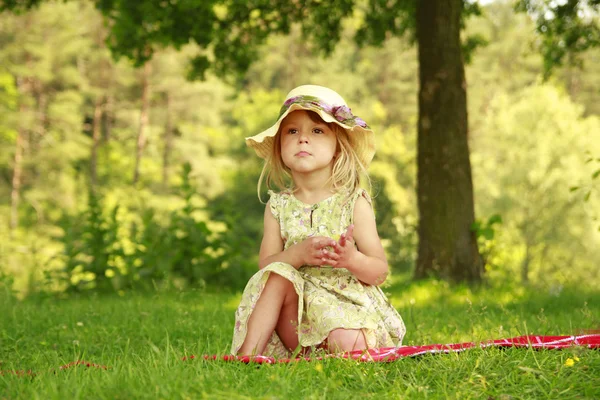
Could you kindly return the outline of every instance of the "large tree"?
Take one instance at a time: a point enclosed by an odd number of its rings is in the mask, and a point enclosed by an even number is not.
[[[469,157],[466,85],[460,37],[461,25],[462,1],[417,2],[417,34],[419,58],[419,93],[417,197],[420,216],[418,257],[415,274],[417,278],[425,277],[431,272],[457,280],[476,281],[481,278],[482,266],[475,235],[471,228],[474,221],[474,206],[471,167]]]

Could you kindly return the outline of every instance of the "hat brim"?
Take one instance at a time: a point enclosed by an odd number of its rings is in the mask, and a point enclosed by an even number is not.
[[[263,159],[267,159],[271,156],[274,143],[274,139],[280,127],[281,123],[285,117],[294,111],[301,110],[312,111],[318,114],[326,123],[334,123],[345,129],[348,133],[350,143],[364,167],[367,168],[374,157],[375,151],[375,142],[374,133],[371,129],[363,127],[359,125],[351,126],[345,124],[337,120],[331,115],[320,108],[295,103],[290,106],[278,119],[275,124],[262,132],[254,136],[245,138],[246,144],[255,150],[256,154]]]

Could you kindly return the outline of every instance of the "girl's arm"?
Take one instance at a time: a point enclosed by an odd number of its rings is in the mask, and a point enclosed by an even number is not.
[[[307,239],[284,250],[284,243],[281,237],[280,226],[278,221],[273,215],[268,202],[265,208],[264,219],[264,231],[259,254],[259,270],[274,262],[285,262],[297,269],[303,265],[324,265],[331,260],[331,254],[325,259],[323,249],[328,246],[332,246],[336,243],[333,239],[325,237],[312,237]]]
[[[367,200],[362,196],[357,199],[354,210],[354,227],[351,226],[340,242],[336,242],[335,251],[340,257],[334,267],[347,269],[351,272],[362,282],[373,285],[379,285],[383,283],[387,277],[389,270],[387,261],[383,247],[377,231],[373,210]],[[358,250],[354,247],[355,240]]]

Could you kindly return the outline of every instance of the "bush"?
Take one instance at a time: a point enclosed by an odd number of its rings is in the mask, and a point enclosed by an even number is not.
[[[63,216],[60,225],[64,233],[60,238],[64,248],[62,255],[63,268],[55,275],[67,291],[102,291],[121,290],[130,288],[204,286],[208,285],[236,287],[248,277],[226,261],[235,255],[236,247],[225,241],[227,233],[213,232],[198,214],[203,210],[194,204],[196,191],[190,180],[191,166],[185,163],[182,175],[182,183],[177,194],[184,200],[184,207],[170,213],[164,223],[154,208],[146,208],[138,220],[127,221],[131,216],[123,207],[116,206],[106,212],[103,205],[103,199],[99,194],[89,193],[88,208],[79,214]]]

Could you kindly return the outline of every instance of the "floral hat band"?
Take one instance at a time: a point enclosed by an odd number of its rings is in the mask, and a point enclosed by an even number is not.
[[[269,159],[273,153],[274,139],[284,118],[292,112],[298,110],[304,110],[316,112],[326,123],[335,123],[347,131],[350,143],[364,167],[368,167],[373,158],[375,151],[374,133],[364,120],[352,114],[351,110],[341,96],[329,88],[313,85],[303,85],[294,89],[287,95],[275,124],[264,131],[254,136],[246,138],[246,144],[254,149],[257,155],[264,159]]]
[[[365,121],[358,117],[353,115],[350,108],[346,104],[333,106],[314,96],[306,95],[300,95],[287,99],[280,110],[279,118],[288,111],[293,104],[298,104],[302,106],[302,108],[307,109],[315,108],[323,111],[333,116],[337,121],[349,126],[359,126],[368,129],[369,127]]]

